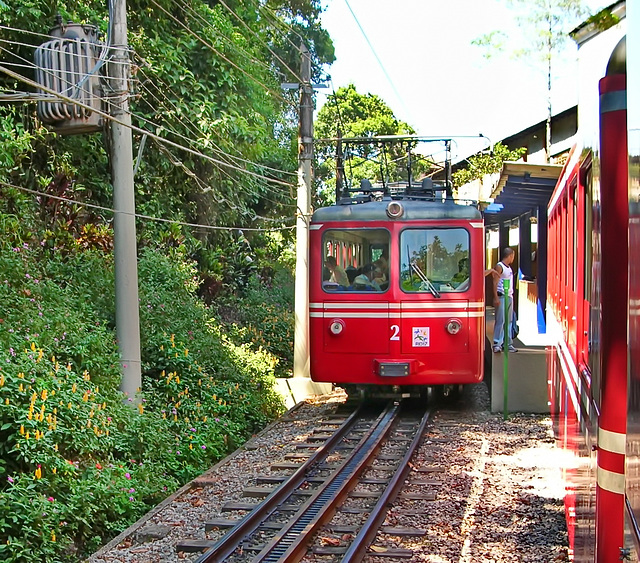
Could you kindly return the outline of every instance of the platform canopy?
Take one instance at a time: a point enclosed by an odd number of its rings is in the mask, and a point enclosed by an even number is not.
[[[491,195],[494,201],[484,210],[485,226],[498,225],[515,219],[530,212],[536,213],[538,207],[546,208],[562,170],[563,165],[545,164],[533,164],[522,162],[511,162],[505,161],[503,165],[499,180]]]

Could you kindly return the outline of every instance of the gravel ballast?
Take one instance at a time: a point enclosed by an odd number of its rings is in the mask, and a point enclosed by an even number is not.
[[[425,486],[412,487],[411,480],[430,481],[429,490],[435,492],[435,500],[397,499],[388,511],[385,526],[421,528],[427,533],[421,536],[379,535],[372,548],[382,555],[389,548],[409,549],[414,552],[410,560],[439,563],[506,562],[551,562],[568,560],[567,537],[562,499],[564,492],[561,471],[563,455],[555,446],[549,416],[513,414],[505,421],[501,415],[488,412],[488,396],[484,383],[467,387],[461,400],[438,411],[412,464],[412,479],[407,480],[407,493],[424,492]],[[254,486],[256,476],[270,474],[272,464],[283,460],[286,453],[296,453],[295,444],[302,442],[346,397],[338,390],[335,394],[306,401],[283,419],[271,425],[241,448],[192,483],[184,487],[91,557],[89,563],[166,563],[195,560],[200,554],[177,552],[176,541],[186,539],[217,539],[222,532],[216,530],[205,535],[204,524],[213,518],[238,518],[242,513],[222,513],[221,508],[229,501],[252,502],[241,494],[244,488]],[[330,561],[326,557],[310,555],[304,561]],[[368,561],[401,561],[393,558],[368,557]]]

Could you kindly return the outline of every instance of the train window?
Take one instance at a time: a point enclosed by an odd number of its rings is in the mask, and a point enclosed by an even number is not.
[[[385,229],[332,229],[326,231],[323,236],[323,274],[322,285],[324,290],[328,292],[338,292],[342,291],[357,292],[375,292],[386,291],[389,286],[389,255],[390,233]]]
[[[429,228],[427,229],[408,229],[403,231],[400,238],[401,272],[401,278],[400,282],[402,290],[408,292],[424,292],[431,293],[436,296],[443,292],[458,292],[467,291],[470,286],[470,239],[468,231],[462,228]]]

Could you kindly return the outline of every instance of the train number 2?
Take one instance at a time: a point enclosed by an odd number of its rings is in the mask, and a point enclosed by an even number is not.
[[[399,341],[400,339],[399,332],[400,334],[400,329],[399,325],[391,325],[392,334],[390,338],[391,341]]]

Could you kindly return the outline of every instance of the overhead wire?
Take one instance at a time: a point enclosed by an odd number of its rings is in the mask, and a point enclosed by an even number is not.
[[[11,184],[0,180],[0,185],[9,188],[15,189],[43,197],[71,203],[77,205],[109,212],[114,214],[116,213],[150,221],[161,222],[196,228],[224,231],[242,230],[251,231],[269,231],[292,230],[296,225],[273,228],[266,228],[235,226],[233,227],[193,223],[156,217],[143,214],[120,211],[110,208],[59,196],[24,187]],[[289,217],[284,220],[292,220],[296,217]]]
[[[219,32],[215,26],[214,26],[183,0],[172,0],[185,10],[189,12],[203,24],[205,28],[213,32],[235,50],[243,55],[251,62],[271,72],[273,71],[273,68],[263,61],[258,60],[253,55],[237,44],[224,34]],[[275,57],[295,76],[295,73],[287,66],[285,62],[281,60],[277,54],[271,50],[269,46],[262,40],[258,34],[254,31],[230,8],[226,4],[220,0],[219,3],[223,5],[226,9],[264,45],[271,53]]]
[[[274,52],[268,44],[253,30],[243,21],[241,17],[230,8],[223,0],[219,0],[219,3],[233,15],[240,23],[266,47],[269,51],[289,72],[289,73],[301,83],[303,82],[302,78],[293,70],[288,66],[286,62],[282,60],[278,54]]]
[[[409,115],[411,115],[411,113],[408,109],[403,99],[379,57],[351,6],[348,0],[344,0],[355,21],[363,36],[382,71],[394,92],[397,98],[403,106]]]
[[[256,78],[250,73],[243,69],[219,51],[209,42],[202,38],[164,8],[154,0],[149,0],[156,6],[182,28],[208,48],[239,71],[247,76],[248,78],[261,86],[275,97],[279,99],[288,105],[293,105],[291,101],[286,99],[279,93],[275,91],[261,81]]]
[[[36,64],[18,55],[16,55],[0,45],[0,50],[5,51],[26,63],[25,67],[36,69]],[[161,126],[156,123],[140,115],[130,112],[132,116],[153,126],[156,130]],[[236,160],[241,160],[248,164],[251,164],[260,168],[260,165],[241,158],[231,155],[220,150],[213,152],[220,152],[222,155],[227,156]],[[220,165],[230,167],[242,172],[245,172],[255,174],[243,168],[238,167],[227,161],[225,161]],[[164,128],[167,130],[191,144],[192,140],[189,138],[174,131]],[[259,177],[269,182],[280,182],[276,179],[261,175],[256,175]],[[295,175],[295,173],[274,169],[270,169],[281,174],[283,172],[291,175]],[[276,194],[280,193],[266,186],[262,187]],[[109,105],[114,105],[108,98],[104,101]],[[279,204],[287,206],[288,205],[293,207],[293,204],[287,204],[283,202],[279,202]],[[90,94],[91,92],[87,89],[82,88],[83,92]],[[48,102],[57,97],[49,95],[52,97],[47,98]],[[64,83],[71,85],[71,84],[68,80],[62,79]],[[53,71],[44,70],[49,74],[54,75]],[[254,196],[261,197],[254,192],[251,192]],[[32,45],[27,46],[34,47]],[[273,204],[273,200],[270,200]]]
[[[293,184],[280,180],[266,177],[250,170],[244,169],[222,161],[211,156],[195,150],[160,136],[152,132],[133,125],[127,125],[120,120],[102,111],[70,98],[41,85],[32,80],[1,65],[0,66],[0,71],[15,79],[53,95],[62,100],[94,112],[104,118],[129,128],[137,133],[146,135],[170,146],[181,149],[189,153],[202,158],[211,162],[217,163],[246,173],[252,176],[266,180],[270,182],[291,187]]]
[[[268,181],[278,183],[278,180],[254,173],[243,168],[240,168],[228,162],[224,162],[223,164],[240,171],[250,173]],[[17,58],[25,62],[29,68],[36,70],[36,64],[18,55],[13,54],[7,49],[0,45],[0,50],[8,52]],[[132,116],[148,123],[156,128],[160,128],[161,126],[150,120],[139,115],[131,113]],[[291,175],[295,175],[295,173],[275,169],[271,169],[277,173],[284,172]],[[167,129],[169,131],[190,142],[189,138]],[[43,89],[42,85],[34,83],[32,85],[41,90]],[[60,97],[57,92],[49,99],[55,99]],[[225,155],[235,159],[240,158],[223,152]],[[67,84],[72,85],[69,81],[63,78],[60,80]],[[109,105],[113,105],[107,96],[106,103]],[[249,163],[259,167],[261,166],[246,160],[245,163]],[[44,70],[49,74],[54,75],[54,71]],[[82,89],[86,93],[91,93],[88,89]],[[72,103],[75,103],[77,100],[72,99]],[[96,108],[89,108],[94,112]],[[64,99],[64,94],[61,95]],[[57,74],[55,76],[59,78]]]
[[[207,139],[207,143],[213,145],[212,150],[222,157],[225,156],[235,161],[253,165],[257,168],[270,171],[281,174],[296,176],[295,172],[278,169],[262,164],[254,162],[233,154],[224,151],[221,147],[211,140]],[[177,113],[179,110],[178,106],[166,95],[164,88],[157,88],[157,92],[162,96],[163,100],[157,97],[150,88],[145,85],[141,80],[137,83],[157,102],[166,108],[167,106],[163,101],[164,99]],[[189,118],[188,114],[182,113],[181,118],[191,124],[193,128],[186,127],[197,136],[201,136],[202,130]],[[169,91],[173,93],[170,86],[161,78],[156,75],[152,77],[149,76],[142,70],[137,71],[142,74],[152,83],[156,80],[162,81]],[[169,130],[179,137],[181,135],[175,131]],[[189,138],[182,136],[184,139],[191,141]],[[218,134],[219,138],[223,136]]]
[[[234,165],[228,160],[229,158],[238,161],[263,169],[268,169],[278,173],[283,173],[291,175],[295,175],[295,173],[281,170],[261,165],[225,152],[216,145],[213,141],[207,140],[208,143],[215,146],[210,149],[221,158],[227,166],[243,172],[248,170]],[[273,203],[277,203],[263,195],[250,190],[245,186],[244,191]],[[157,128],[162,126],[137,114],[132,113],[133,116],[152,125]],[[170,129],[165,130],[190,143],[194,140]],[[267,184],[262,186],[264,190],[275,195],[280,195],[281,191],[274,189]],[[235,182],[236,180],[228,172],[223,165],[215,165],[216,168],[226,175]],[[272,182],[276,179],[265,176],[259,176],[268,182]],[[284,202],[277,202],[278,204],[286,206],[294,206]],[[162,102],[156,98],[157,102]],[[196,144],[199,139],[196,139]]]
[[[258,164],[225,152],[210,140],[206,141],[218,148],[213,150],[225,157],[227,157],[239,161],[238,160],[259,168],[271,170],[279,174],[287,174],[296,175],[293,172],[276,169],[263,165]],[[227,166],[243,172],[252,173],[246,169],[235,166],[228,161],[226,161],[217,166],[222,172],[228,175],[228,173],[225,169],[220,167]],[[263,194],[257,193],[253,191],[248,192],[255,197],[263,199],[277,205],[292,205],[281,201],[275,201],[268,198]],[[151,120],[139,115],[132,113],[131,115],[157,128],[159,126]],[[170,129],[163,127],[163,128],[180,137],[191,144],[192,140]],[[269,182],[283,183],[275,179],[253,173],[253,175],[260,177]],[[38,47],[30,44],[13,41],[7,41],[7,42],[21,45],[36,49]],[[189,175],[197,179],[200,184],[201,180],[182,163],[183,168],[185,168],[185,172],[190,173]],[[29,68],[34,69],[35,65],[25,59],[21,59],[28,63],[27,65],[18,65],[24,68]],[[46,37],[51,37],[53,36],[42,34],[33,34],[36,35]],[[191,121],[192,124],[196,132],[199,131],[195,124]],[[11,98],[15,99],[19,96],[24,96],[23,94],[17,94],[17,95]],[[165,94],[165,99],[169,101],[175,107],[176,107]],[[179,148],[186,149],[186,147],[183,147],[175,143],[174,146],[178,146]],[[193,154],[198,154],[200,151],[189,151]],[[267,185],[262,188],[272,191]],[[17,56],[6,49],[3,49],[10,54]],[[151,93],[151,89],[145,88],[149,94]],[[16,31],[24,31],[14,28],[9,28]],[[280,195],[282,193],[273,191],[276,195]],[[107,105],[112,103],[108,100],[106,100]],[[157,137],[156,142],[162,142]],[[215,159],[208,159],[213,161],[216,165]],[[200,153],[200,156],[207,156]],[[142,134],[145,135],[149,133],[147,132]],[[1,26],[5,28],[9,26]],[[285,183],[284,183],[286,185],[290,185]],[[157,99],[157,97],[153,96]]]

